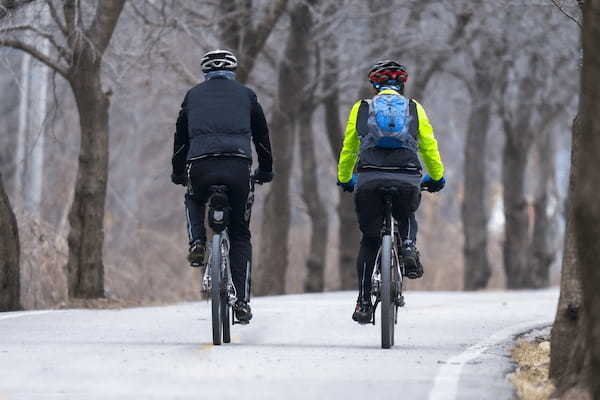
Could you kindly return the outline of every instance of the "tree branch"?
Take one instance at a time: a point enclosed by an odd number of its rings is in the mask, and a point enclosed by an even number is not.
[[[279,19],[287,7],[288,0],[278,0],[270,2],[263,19],[252,32],[250,36],[250,43],[247,44],[255,51],[248,52],[251,54],[256,53],[256,49],[262,49],[266,40],[267,40]]]
[[[67,37],[68,35],[67,30],[65,25],[60,18],[59,14],[58,14],[57,10],[52,2],[52,0],[46,0],[46,3],[48,7],[52,18],[61,31],[64,36]]]
[[[57,43],[53,35],[41,31],[35,27],[30,25],[20,25],[18,26],[13,26],[0,29],[0,33],[7,33],[21,31],[28,31],[32,32],[49,41],[50,44],[52,44],[60,56],[67,61],[71,58],[67,50],[62,46]]]
[[[240,81],[245,82],[253,68],[257,57],[263,48],[268,38],[287,6],[288,0],[270,1],[264,17],[254,29],[250,26],[244,26],[246,36],[244,39],[243,48],[244,63],[238,70],[238,77]]]
[[[34,1],[35,0],[0,0],[0,19],[1,19],[9,15],[11,11],[14,11],[21,7]]]
[[[199,78],[195,76],[189,70],[182,61],[168,51],[160,52],[160,56],[164,59],[167,64],[185,83],[191,86],[196,86],[199,82]]]
[[[62,75],[66,79],[68,79],[68,75],[67,71],[64,67],[50,59],[50,58],[38,50],[34,47],[17,40],[7,39],[0,39],[0,46],[9,47],[21,50],[27,53],[53,70],[57,72]]]
[[[76,52],[77,42],[77,37],[76,18],[77,20],[75,1],[77,0],[64,0],[63,7],[63,13],[65,21],[66,34],[67,42],[72,51]]]
[[[96,51],[100,54],[104,53],[109,43],[125,3],[125,0],[104,0],[99,2],[93,21],[90,27],[86,32],[86,36],[92,40],[96,47]]]
[[[562,4],[559,0],[551,0],[551,1],[556,8],[563,14],[577,24],[581,29],[583,28],[582,23],[573,16],[567,12],[564,8]]]

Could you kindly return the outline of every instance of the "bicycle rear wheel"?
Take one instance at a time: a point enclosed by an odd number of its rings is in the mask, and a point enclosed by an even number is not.
[[[224,343],[230,343],[231,339],[230,333],[231,321],[230,311],[230,307],[227,302],[222,302],[222,308],[221,312],[222,318],[222,334]]]
[[[394,336],[395,308],[395,302],[392,296],[392,279],[391,269],[392,241],[390,235],[385,235],[382,240],[382,247],[380,260],[381,266],[381,337],[382,348],[387,349],[393,346]]]
[[[213,345],[220,345],[222,342],[222,329],[223,325],[222,304],[222,285],[223,287],[222,272],[221,245],[221,235],[215,234],[212,239],[210,270],[211,282],[211,293],[212,323]]]
[[[223,268],[223,285],[221,305],[222,329],[223,343],[230,343],[231,339],[230,333],[231,323],[230,311],[229,298],[228,287],[230,279],[229,272],[229,268]],[[220,246],[222,257],[229,257],[229,255],[223,252],[223,244],[221,241]],[[227,261],[225,265],[229,265],[229,261]]]

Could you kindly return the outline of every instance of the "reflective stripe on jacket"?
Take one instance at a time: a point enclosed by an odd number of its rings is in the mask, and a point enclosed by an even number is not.
[[[435,139],[434,132],[426,113],[423,107],[416,101],[411,99],[416,105],[418,120],[418,133],[417,137],[419,145],[419,153],[424,164],[430,176],[435,180],[441,179],[444,175],[444,168],[438,148],[437,140]],[[359,158],[360,140],[356,126],[358,111],[362,100],[358,100],[353,106],[349,115],[346,127],[343,144],[338,163],[338,180],[343,183],[348,182],[351,180],[354,169]],[[387,89],[380,92],[382,94],[389,94],[398,93],[392,90]]]

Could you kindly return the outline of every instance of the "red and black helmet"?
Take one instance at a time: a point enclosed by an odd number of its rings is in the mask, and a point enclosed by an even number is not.
[[[382,84],[392,80],[404,83],[408,80],[408,73],[405,66],[393,60],[382,60],[384,61],[379,61],[374,64],[369,71],[368,76],[369,81],[373,83]]]

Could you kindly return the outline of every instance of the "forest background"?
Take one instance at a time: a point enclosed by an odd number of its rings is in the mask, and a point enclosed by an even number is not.
[[[355,100],[372,94],[365,76],[371,64],[380,59],[396,59],[409,67],[407,94],[422,102],[432,122],[447,171],[448,186],[439,194],[424,194],[418,216],[420,227],[418,243],[426,273],[423,280],[410,282],[409,289],[462,290],[545,287],[559,283],[571,146],[571,122],[577,111],[581,57],[580,28],[566,17],[578,14],[578,2],[536,1],[371,1],[343,0],[207,1],[165,0],[131,1],[2,1],[0,28],[0,167],[2,191],[7,193],[18,227],[20,250],[20,304],[27,309],[66,305],[71,297],[105,297],[128,305],[199,299],[200,278],[186,263],[187,242],[182,188],[169,183],[172,143],[176,117],[185,92],[202,79],[198,61],[204,52],[218,47],[231,49],[240,59],[239,79],[254,88],[268,116],[275,159],[275,182],[257,189],[252,224],[254,251],[254,294],[354,289],[358,231],[351,197],[336,188],[336,168],[346,117]]]

